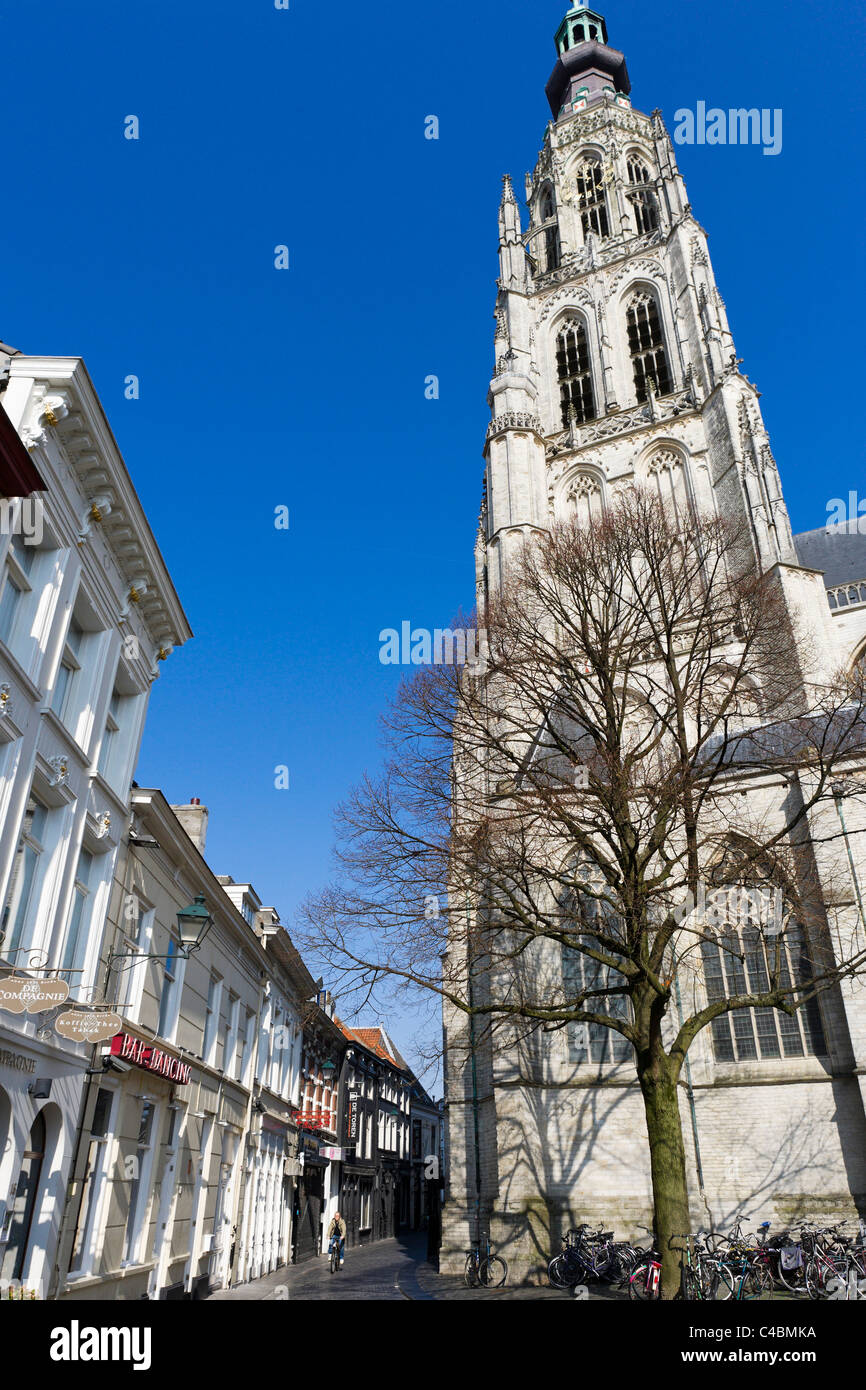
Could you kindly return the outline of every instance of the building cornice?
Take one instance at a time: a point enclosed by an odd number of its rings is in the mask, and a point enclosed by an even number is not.
[[[81,358],[43,357],[17,355],[10,361],[9,382],[32,380],[37,386],[18,429],[27,447],[34,450],[52,430],[74,469],[85,497],[91,503],[98,497],[107,497],[111,508],[99,521],[106,541],[130,587],[140,575],[147,580],[147,590],[138,601],[139,610],[156,643],[166,646],[181,646],[193,634],[98,395]]]

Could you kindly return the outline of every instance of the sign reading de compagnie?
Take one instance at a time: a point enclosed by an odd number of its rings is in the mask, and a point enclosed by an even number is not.
[[[0,1009],[17,1014],[24,1013],[33,1014],[47,1011],[65,1002],[69,994],[69,986],[65,981],[54,979],[41,980],[24,976],[10,976],[0,980]]]
[[[162,1076],[178,1084],[188,1084],[191,1079],[191,1067],[177,1058],[167,1053],[150,1043],[135,1038],[128,1034],[121,1032],[112,1039],[109,1054]]]

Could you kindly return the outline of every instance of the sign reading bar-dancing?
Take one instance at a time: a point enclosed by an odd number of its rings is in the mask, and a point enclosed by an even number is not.
[[[191,1067],[177,1058],[146,1042],[137,1039],[125,1033],[120,1033],[112,1039],[110,1053],[121,1060],[130,1062],[149,1071],[159,1074],[178,1084],[189,1084],[191,1077]]]

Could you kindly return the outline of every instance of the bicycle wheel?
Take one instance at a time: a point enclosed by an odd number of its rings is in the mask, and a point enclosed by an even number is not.
[[[333,1276],[336,1270],[338,1262],[338,1256],[336,1246],[332,1246],[329,1255],[329,1264],[330,1272]]]
[[[752,1265],[746,1271],[742,1280],[739,1295],[739,1299],[756,1299],[760,1298],[769,1291],[772,1281],[769,1271],[765,1265]]]
[[[847,1261],[822,1256],[820,1260],[813,1258],[808,1261],[805,1272],[806,1291],[812,1300],[825,1298],[838,1287],[845,1286],[847,1279]],[[827,1288],[831,1280],[834,1288]]]
[[[701,1262],[701,1279],[702,1297],[707,1301],[726,1301],[734,1297],[734,1280],[731,1271],[722,1261],[712,1260],[706,1260]]]
[[[482,1261],[479,1271],[480,1282],[484,1286],[490,1288],[503,1286],[507,1278],[507,1264],[501,1257],[493,1255]]]
[[[648,1301],[658,1299],[661,1267],[657,1261],[648,1261],[638,1265],[629,1279],[629,1298],[638,1301]]]
[[[551,1285],[556,1288],[564,1289],[571,1286],[571,1282],[567,1275],[567,1268],[564,1256],[561,1254],[554,1257],[550,1262],[548,1266],[548,1278]]]
[[[464,1269],[464,1281],[467,1287],[472,1288],[478,1287],[480,1283],[478,1261],[475,1252],[470,1252],[467,1256]]]

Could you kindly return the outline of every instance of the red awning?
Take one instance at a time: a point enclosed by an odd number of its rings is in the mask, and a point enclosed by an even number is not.
[[[36,491],[44,491],[46,486],[34,465],[27,450],[20,439],[2,405],[0,403],[0,496],[9,498],[18,497],[26,497]]]

